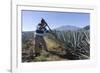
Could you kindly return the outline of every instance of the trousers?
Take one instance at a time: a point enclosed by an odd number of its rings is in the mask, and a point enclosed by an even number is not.
[[[35,53],[41,53],[41,51],[42,49],[46,51],[47,51],[47,48],[46,43],[43,36],[36,35],[35,38]]]

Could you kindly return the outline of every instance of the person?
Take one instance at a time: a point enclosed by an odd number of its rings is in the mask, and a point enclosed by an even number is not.
[[[47,25],[44,19],[41,19],[41,24],[40,22],[37,26],[35,37],[35,56],[39,56],[40,55],[42,48],[41,50],[42,46],[44,50],[47,51],[48,51],[47,48],[46,43],[44,39],[44,35],[47,31],[46,27]]]

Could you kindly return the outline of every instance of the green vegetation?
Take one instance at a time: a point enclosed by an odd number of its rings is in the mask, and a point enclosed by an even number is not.
[[[39,48],[42,49],[41,52],[40,56],[34,57],[34,52],[35,54],[34,47],[35,43],[34,38],[34,33],[32,32],[26,32],[24,33],[23,31],[22,40],[22,62],[34,62],[49,61],[53,61],[68,60],[78,60],[89,59],[90,57],[90,32],[89,30],[81,29],[80,30],[74,31],[58,31],[54,30],[53,32],[54,34],[49,33],[43,38],[45,39],[48,50],[48,52],[45,52],[43,48]]]
[[[88,30],[81,30],[79,31],[66,31],[68,32],[64,31],[54,31],[55,35],[57,36],[56,39],[57,39],[64,44],[64,46],[66,50],[66,54],[67,56],[69,52],[70,56],[69,54],[70,57],[68,58],[73,59],[85,59],[89,58],[90,54],[90,35]],[[74,57],[71,57],[72,56]]]

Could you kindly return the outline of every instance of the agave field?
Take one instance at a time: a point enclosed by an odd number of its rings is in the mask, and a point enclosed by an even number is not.
[[[61,31],[53,30],[52,33],[53,33],[52,35],[50,31],[50,33],[46,33],[48,34],[44,37],[48,48],[48,52],[45,54],[44,50],[42,49],[41,55],[37,57],[35,57],[33,56],[35,51],[34,50],[35,43],[34,36],[34,32],[23,32],[22,39],[22,61],[25,62],[30,62],[45,61],[51,61],[66,60],[79,60],[90,59],[90,32],[89,30],[85,30],[69,31]]]
[[[85,59],[89,59],[90,57],[90,31],[89,30],[85,30],[73,31],[55,31],[57,30],[53,31],[54,35],[55,34],[57,41],[58,39],[61,44],[62,42],[61,46],[62,44],[65,48],[66,53],[66,57],[73,60],[77,60],[80,59],[78,60]]]

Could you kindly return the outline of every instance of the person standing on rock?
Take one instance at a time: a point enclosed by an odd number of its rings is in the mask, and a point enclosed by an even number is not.
[[[47,25],[47,24],[43,18],[42,17],[41,21],[37,26],[35,37],[35,56],[39,56],[41,52],[41,48],[42,46],[44,50],[47,51],[48,51],[47,48],[46,43],[44,39],[44,35],[47,31],[46,27]]]

